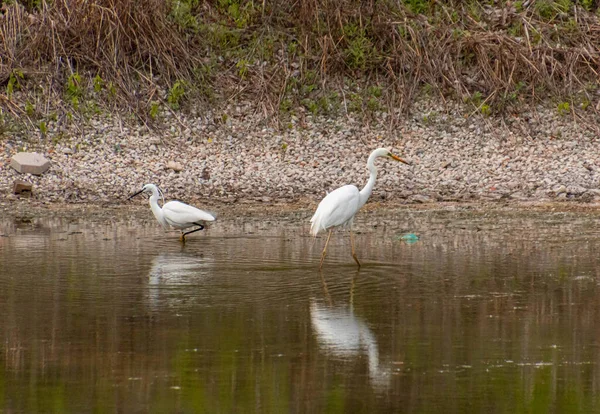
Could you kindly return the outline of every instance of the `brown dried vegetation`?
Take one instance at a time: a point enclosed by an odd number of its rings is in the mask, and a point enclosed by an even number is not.
[[[594,1],[544,0],[531,1],[325,0],[265,0],[260,2],[240,0],[87,0],[25,0],[3,3],[0,13],[0,106],[5,114],[38,119],[51,112],[93,100],[101,107],[132,110],[143,122],[155,117],[157,105],[174,110],[185,104],[219,103],[241,98],[252,98],[267,116],[302,106],[314,112],[331,110],[336,107],[351,110],[377,109],[380,105],[408,109],[417,95],[423,92],[472,103],[475,108],[491,107],[498,113],[549,97],[571,102],[571,107],[595,108],[599,65],[600,26]],[[35,94],[29,111],[23,99],[14,99],[15,90]]]

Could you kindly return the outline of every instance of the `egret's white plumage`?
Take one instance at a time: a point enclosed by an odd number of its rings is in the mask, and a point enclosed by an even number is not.
[[[128,198],[130,199],[142,193],[150,193],[149,203],[152,211],[156,219],[165,229],[170,226],[176,229],[182,230],[181,240],[185,242],[185,235],[204,229],[204,223],[215,221],[215,216],[207,212],[179,201],[170,201],[163,204],[162,209],[158,203],[161,193],[157,186],[153,184],[145,184],[141,190]],[[187,232],[183,233],[183,229],[197,226],[200,228]]]
[[[351,227],[354,216],[364,203],[361,203],[360,192],[356,186],[352,185],[346,185],[331,192],[320,202],[315,213],[311,219],[311,235],[316,236],[320,231],[325,231],[332,227]]]
[[[374,164],[377,157],[387,157],[408,164],[406,161],[394,155],[387,148],[378,148],[371,153],[367,162],[367,167],[370,173],[369,180],[363,189],[359,191],[357,187],[353,185],[346,185],[335,190],[330,193],[320,202],[315,213],[311,219],[311,235],[316,236],[319,232],[329,230],[329,234],[322,254],[320,266],[321,267],[326,254],[327,245],[331,236],[331,230],[336,227],[346,227],[350,228],[352,255],[359,267],[360,264],[354,250],[353,234],[351,228],[354,216],[367,201],[373,190],[377,175],[377,170]]]

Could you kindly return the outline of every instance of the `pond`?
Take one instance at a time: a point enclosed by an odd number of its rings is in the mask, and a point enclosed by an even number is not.
[[[363,264],[359,271],[351,255],[348,232],[334,232],[322,271],[318,267],[324,236],[315,240],[308,235],[310,212],[254,218],[224,218],[180,244],[177,232],[165,232],[148,216],[148,220],[125,219],[99,221],[56,217],[0,219],[0,351],[0,412],[152,412],[205,413],[288,412],[410,412],[433,413],[597,412],[600,408],[600,214],[582,213],[400,209],[360,213],[355,222],[357,253]]]

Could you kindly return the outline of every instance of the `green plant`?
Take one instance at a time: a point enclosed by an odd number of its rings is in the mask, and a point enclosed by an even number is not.
[[[341,105],[340,101],[339,96],[336,92],[331,92],[324,95],[319,98],[317,102],[319,107],[319,112],[326,114],[333,114],[337,113]]]
[[[590,11],[593,9],[594,5],[594,0],[580,0],[580,4],[587,10]]]
[[[316,71],[312,70],[307,70],[303,75],[302,80],[297,82],[299,85],[301,81],[300,91],[301,95],[305,96],[317,89],[317,75]],[[290,78],[290,85],[294,84],[293,83],[294,78]]]
[[[103,112],[97,102],[92,101],[88,101],[85,105],[84,110],[85,113],[88,114],[97,115]]]
[[[167,98],[168,103],[170,104],[171,108],[176,110],[180,108],[181,103],[186,93],[186,82],[182,80],[177,80],[173,85],[169,91]]]
[[[67,80],[66,88],[65,91],[68,98],[74,98],[72,97],[78,98],[83,95],[83,90],[81,84],[82,80],[80,74],[76,72],[71,74]]]
[[[319,108],[317,103],[313,100],[308,98],[306,98],[301,101],[301,103],[310,113],[315,114],[317,113],[318,109]]]
[[[402,0],[403,3],[410,11],[411,12],[415,14],[425,14],[429,9],[429,0]]]
[[[152,101],[150,105],[149,114],[150,117],[154,120],[157,118],[160,112],[160,103],[157,101]]]
[[[519,13],[523,11],[523,1],[515,1],[513,5],[515,8],[516,12],[518,12]]]
[[[356,93],[351,93],[349,96],[349,100],[348,105],[347,107],[350,112],[360,112],[362,111],[363,103],[363,98],[360,94]]]
[[[199,27],[198,21],[192,12],[193,8],[198,5],[198,0],[176,0],[171,2],[171,10],[169,16],[174,23],[181,29],[188,30],[197,31]]]
[[[111,82],[109,82],[108,86],[107,90],[108,89],[109,94],[112,98],[116,97],[117,93],[117,90],[115,85]]]
[[[367,92],[367,93],[373,97],[378,98],[380,98],[382,95],[382,89],[380,86],[376,85],[377,86],[372,86],[368,87]]]
[[[558,104],[557,109],[558,113],[562,116],[566,115],[570,113],[570,106],[569,102],[563,101]]]
[[[25,110],[28,116],[31,117],[35,114],[35,108],[33,104],[31,102],[27,101],[25,105]]]
[[[582,110],[587,110],[591,103],[589,99],[585,98],[584,98],[580,105]]]
[[[569,18],[566,22],[562,24],[562,28],[566,31],[572,33],[577,33],[579,29],[579,25],[576,19],[573,18]]]
[[[76,96],[72,96],[70,100],[71,105],[72,105],[75,110],[79,110],[79,106],[80,102],[78,97]]]
[[[52,143],[56,145],[58,143],[63,140],[66,137],[64,132],[60,131],[52,136]]]
[[[261,32],[261,33],[253,35],[251,41],[249,42],[248,49],[253,51],[253,57],[254,57],[262,61],[271,61],[274,56],[276,48],[276,44],[277,40],[276,36],[272,34],[265,34]]]
[[[381,106],[378,99],[374,97],[369,97],[366,104],[368,110],[372,112],[373,112],[377,111],[381,109]]]
[[[288,54],[293,55],[294,55],[297,53],[298,49],[298,43],[295,41],[290,41],[287,46],[287,50]]]
[[[547,20],[551,20],[557,17],[558,14],[563,13],[567,13],[570,9],[572,5],[571,0],[539,0],[534,3],[535,12],[536,11],[540,17]]]
[[[292,101],[289,99],[283,99],[280,103],[279,107],[280,111],[284,113],[288,113],[291,111],[292,105]]]
[[[478,107],[481,105],[483,96],[481,92],[479,91],[475,91],[470,97],[466,97],[465,100],[465,102],[469,102],[473,104],[474,106]]]
[[[508,27],[507,31],[510,36],[514,37],[518,37],[522,36],[523,30],[523,23],[520,21],[515,21]]]
[[[302,85],[300,93],[303,95],[307,95],[314,91],[316,88],[317,90],[317,85],[313,83],[309,84],[306,84]]]
[[[430,96],[433,93],[434,89],[433,85],[429,83],[424,83],[421,90],[426,96]]]
[[[376,64],[379,61],[377,51],[368,37],[367,37],[365,29],[354,24],[348,24],[344,26],[344,34],[347,40],[347,46],[344,50],[346,64],[352,69],[360,69],[364,70],[367,66],[367,64],[372,65]]]
[[[249,62],[245,59],[241,59],[236,63],[236,67],[238,71],[238,76],[243,80],[245,79],[248,72],[248,70]]]
[[[46,136],[48,132],[48,128],[46,122],[44,121],[40,121],[39,126],[39,127],[40,132],[43,138],[44,137]]]
[[[432,111],[423,116],[422,119],[423,123],[428,124],[432,124],[437,119],[438,115],[438,113],[434,111]]]
[[[489,116],[491,113],[491,109],[489,105],[485,104],[483,104],[482,106],[481,104],[480,110],[481,114],[485,116]]]
[[[22,71],[15,69],[10,73],[7,85],[7,94],[9,98],[13,95],[14,91],[17,90],[21,89],[21,85],[19,81],[19,79],[24,79],[24,75]]]
[[[217,50],[227,51],[227,50],[235,48],[239,46],[241,39],[241,34],[239,30],[232,29],[226,25],[219,23],[209,23],[200,26],[200,30],[208,45]]]
[[[101,78],[99,74],[98,74],[94,77],[93,82],[93,88],[96,93],[100,92],[104,86],[104,82],[102,78]]]
[[[297,90],[300,83],[299,79],[295,77],[291,76],[293,77],[288,78],[285,85],[285,92],[292,92]]]

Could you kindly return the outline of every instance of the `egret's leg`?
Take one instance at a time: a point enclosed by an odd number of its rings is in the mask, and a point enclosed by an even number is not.
[[[325,280],[322,272],[319,272],[321,278],[324,294],[325,292],[325,296],[329,305],[332,306],[333,304],[331,297],[328,290],[327,284]]]
[[[355,277],[353,277],[351,281],[350,296],[350,307],[352,311],[353,309],[353,303],[355,282]],[[358,274],[358,271],[357,272]]]
[[[352,256],[356,262],[360,269],[361,264],[359,261],[355,252],[354,239],[353,233],[351,229],[350,231],[350,235],[351,247]]]
[[[183,239],[185,239],[185,236],[192,233],[199,231],[204,229],[204,226],[202,224],[194,223],[195,225],[199,226],[198,228],[184,233],[182,235]]]
[[[320,270],[322,267],[322,265],[326,256],[326,252],[327,246],[331,237],[333,229],[330,229],[329,232],[325,245],[323,250],[319,268]]]
[[[183,243],[185,243],[185,233],[182,232],[180,236],[180,241]]]

